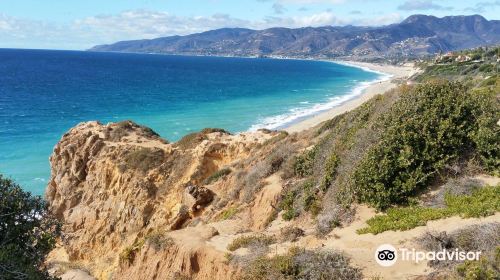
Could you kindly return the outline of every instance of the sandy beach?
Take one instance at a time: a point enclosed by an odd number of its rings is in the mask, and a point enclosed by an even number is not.
[[[413,64],[406,64],[402,66],[389,65],[385,64],[378,64],[362,62],[347,62],[349,63],[340,62],[340,63],[354,66],[390,75],[390,78],[383,81],[378,81],[371,84],[358,96],[343,103],[329,110],[313,115],[306,119],[293,124],[285,128],[288,133],[297,132],[308,129],[317,125],[336,116],[354,109],[373,97],[378,94],[382,94],[391,89],[397,87],[397,80],[405,80],[418,72],[418,69],[413,66]]]

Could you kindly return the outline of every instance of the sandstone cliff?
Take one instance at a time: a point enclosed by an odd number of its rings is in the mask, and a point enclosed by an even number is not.
[[[268,132],[245,133],[234,136],[220,130],[206,131],[188,136],[180,142],[173,144],[167,143],[152,131],[131,122],[103,125],[97,122],[81,123],[65,134],[55,148],[50,160],[52,168],[52,176],[46,192],[51,211],[64,221],[64,245],[70,261],[81,263],[97,277],[105,279],[116,271],[120,275],[143,275],[147,270],[148,279],[155,279],[163,273],[174,271],[187,275],[196,274],[201,279],[210,279],[211,275],[220,275],[220,279],[231,276],[231,269],[223,264],[223,254],[211,250],[210,246],[199,246],[212,235],[195,235],[196,242],[180,242],[158,253],[147,242],[144,246],[148,248],[136,254],[134,244],[144,243],[144,239],[154,233],[164,233],[208,220],[215,210],[205,208],[225,193],[223,184],[211,190],[200,185],[216,171],[248,157],[254,149],[276,134]],[[120,259],[118,255],[128,250],[128,254]]]
[[[459,237],[472,231],[480,239],[493,240],[500,214],[494,209],[469,219],[462,219],[457,215],[415,225],[403,225],[397,230],[385,229],[379,232],[359,234],[377,214],[375,209],[358,202],[353,177],[372,146],[379,143],[385,129],[377,122],[395,111],[394,107],[403,100],[397,90],[375,98],[356,109],[308,130],[293,134],[263,130],[232,135],[221,129],[208,129],[188,135],[175,143],[168,143],[151,130],[129,121],[104,125],[97,122],[82,123],[65,134],[55,148],[51,157],[52,175],[45,194],[51,210],[63,223],[63,235],[60,246],[49,258],[49,262],[60,267],[60,271],[71,270],[63,275],[79,275],[85,271],[99,279],[239,279],[251,273],[253,279],[358,279],[376,277],[387,279],[407,279],[444,271],[430,267],[425,263],[400,262],[389,268],[379,266],[372,254],[380,244],[394,244],[406,248],[423,248],[418,240],[430,232],[444,231]],[[441,170],[453,174],[430,183],[432,190],[415,197],[423,207],[446,207],[445,196],[450,190],[459,194],[470,195],[485,185],[498,186],[500,178],[478,175],[483,170],[473,160],[452,162]],[[481,205],[478,201],[478,211],[498,204]],[[487,245],[484,250],[491,251],[494,246]]]

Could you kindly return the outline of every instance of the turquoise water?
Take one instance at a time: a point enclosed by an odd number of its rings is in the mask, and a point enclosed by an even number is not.
[[[332,107],[360,93],[362,86],[381,77],[380,74],[329,62],[314,61],[153,55],[62,51],[2,49],[0,53],[0,173],[13,178],[28,190],[36,194],[43,194],[50,172],[48,158],[55,144],[66,131],[80,122],[92,120],[98,120],[104,123],[129,119],[152,128],[169,141],[174,141],[186,134],[207,127],[220,127],[235,132],[264,127],[274,129],[286,126],[307,116]]]

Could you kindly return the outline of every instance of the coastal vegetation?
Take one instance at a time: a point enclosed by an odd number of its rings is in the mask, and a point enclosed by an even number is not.
[[[179,147],[183,149],[191,149],[195,147],[205,139],[206,141],[207,137],[206,135],[211,133],[218,132],[224,134],[230,134],[230,133],[223,129],[217,128],[206,128],[199,132],[195,132],[188,134],[183,137],[178,141],[174,144]]]
[[[481,256],[479,260],[467,261],[463,262],[455,260],[434,260],[428,264],[435,270],[428,277],[436,277],[442,279],[462,279],[471,280],[480,279],[488,280],[499,279],[500,275],[500,271],[498,264],[500,257],[500,223],[495,222],[478,225],[474,225],[459,229],[449,233],[445,232],[427,232],[415,240],[418,244],[428,251],[439,251],[445,249],[451,251],[457,249],[463,251],[481,251]]]
[[[52,160],[54,174],[48,187],[47,196],[55,213],[63,213],[69,236],[76,236],[66,246],[68,252],[99,273],[118,263],[113,276],[122,279],[151,278],[172,273],[180,277],[209,277],[245,279],[357,279],[373,277],[369,273],[362,275],[358,260],[352,265],[350,259],[335,249],[357,237],[367,243],[380,241],[384,231],[404,231],[449,217],[478,218],[496,215],[500,209],[500,186],[494,176],[500,175],[498,75],[491,72],[498,65],[482,56],[476,69],[464,71],[469,65],[451,59],[427,65],[424,71],[409,83],[377,96],[355,109],[302,132],[290,133],[265,130],[233,136],[221,129],[208,129],[187,135],[176,143],[159,145],[157,135],[136,133],[142,129],[132,123],[81,125],[70,131],[54,150]],[[455,232],[430,233],[417,240],[427,250],[439,248],[485,251],[485,257],[476,262],[428,263],[439,273],[449,273],[458,279],[493,279],[497,276],[498,226],[469,219],[463,223],[477,223],[476,227]],[[343,230],[331,231],[337,227],[348,227],[355,217],[368,224],[356,232],[363,236],[347,237]],[[104,128],[119,143],[97,142]],[[405,233],[394,232],[395,241],[407,242]],[[86,143],[87,139],[96,139],[96,145],[78,146],[74,143]],[[449,63],[464,69],[450,72]],[[105,265],[94,269],[94,258]],[[359,252],[371,246],[360,245]],[[194,246],[179,246],[188,241]],[[89,211],[75,211],[78,206]],[[175,250],[166,248],[176,244]]]
[[[429,189],[454,178],[483,173],[498,176],[500,172],[500,131],[497,122],[500,118],[500,106],[498,95],[500,88],[500,77],[493,72],[498,68],[497,55],[498,48],[472,50],[475,56],[481,55],[481,60],[473,63],[478,64],[477,71],[462,71],[468,67],[466,63],[453,61],[425,66],[423,72],[414,78],[418,82],[413,85],[403,85],[396,89],[374,98],[352,111],[338,116],[326,122],[316,130],[314,144],[301,151],[296,151],[291,164],[282,166],[283,174],[291,174],[291,183],[284,189],[279,206],[284,220],[292,220],[305,213],[310,213],[316,220],[318,234],[324,235],[334,227],[349,223],[353,219],[355,202],[367,203],[379,210],[387,211],[387,215],[379,216],[369,221],[374,225],[361,231],[377,233],[387,230],[406,230],[425,223],[430,220],[459,215],[466,217],[477,217],[491,214],[498,210],[497,204],[500,199],[495,191],[485,188],[473,194],[469,193],[465,196],[453,193],[447,196],[446,205],[442,210],[417,205],[420,195]],[[472,209],[463,209],[452,203],[464,199],[473,204]],[[446,72],[449,63],[464,69],[452,73]],[[489,201],[482,200],[481,192],[489,191]]]
[[[204,183],[206,184],[210,184],[222,178],[231,173],[232,170],[229,168],[222,168],[214,173],[209,177],[206,179]]]
[[[29,192],[25,192],[20,186],[11,180],[0,175],[0,278],[5,279],[31,279],[35,280],[40,279],[58,279],[50,275],[44,265],[47,254],[55,247],[57,238],[60,233],[60,226],[58,222],[47,210],[47,205],[41,197],[37,196],[32,196]]]
[[[500,185],[494,187],[488,186],[477,189],[470,195],[459,195],[447,194],[445,197],[445,206],[441,208],[436,208],[417,206],[413,206],[393,208],[389,209],[385,214],[374,216],[367,221],[368,227],[360,229],[357,232],[361,234],[370,233],[377,234],[389,230],[400,231],[408,230],[416,227],[425,225],[429,221],[458,215],[464,218],[477,218],[492,215],[496,212],[500,211]]]
[[[244,248],[252,246],[267,246],[276,242],[276,238],[272,236],[260,235],[250,235],[246,236],[242,236],[238,237],[231,242],[228,246],[227,249],[230,251],[234,251],[240,248]]]
[[[333,252],[319,252],[293,247],[286,254],[271,256],[273,257],[262,256],[252,261],[249,265],[245,267],[245,273],[243,279],[254,280],[267,280],[304,279],[326,279],[351,280],[362,279],[361,269],[350,266],[350,259],[341,253]]]
[[[367,203],[379,209],[386,209],[392,205],[406,203],[410,197],[427,185],[436,174],[444,169],[447,164],[462,157],[475,155],[481,157],[483,165],[494,173],[500,168],[497,161],[500,154],[497,146],[499,134],[488,132],[497,129],[494,124],[482,120],[498,115],[498,106],[490,106],[496,102],[494,95],[487,93],[469,92],[464,85],[454,82],[429,82],[422,85],[418,85],[403,93],[382,121],[383,132],[378,143],[371,147],[355,171],[353,177],[357,190],[359,200]],[[489,131],[484,134],[480,131]]]
[[[158,166],[161,162],[164,156],[163,150],[156,148],[152,148],[138,147],[138,148],[126,154],[123,162],[120,166],[120,170],[123,171],[128,169],[132,169],[139,170],[145,172],[149,170]]]

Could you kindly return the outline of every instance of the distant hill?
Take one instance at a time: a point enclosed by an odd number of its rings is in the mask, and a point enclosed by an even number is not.
[[[493,20],[489,21],[480,15],[464,16],[450,16],[441,18],[423,15],[412,15],[400,23],[377,27],[344,26],[340,27],[327,26],[323,27],[307,27],[294,29],[288,28],[271,28],[263,30],[255,30],[239,28],[225,28],[184,36],[173,36],[147,40],[141,40],[123,41],[107,45],[98,45],[89,50],[94,51],[129,52],[198,55],[245,56],[278,56],[301,57],[384,57],[405,56],[412,57],[481,46],[492,45],[500,43],[500,20]]]

